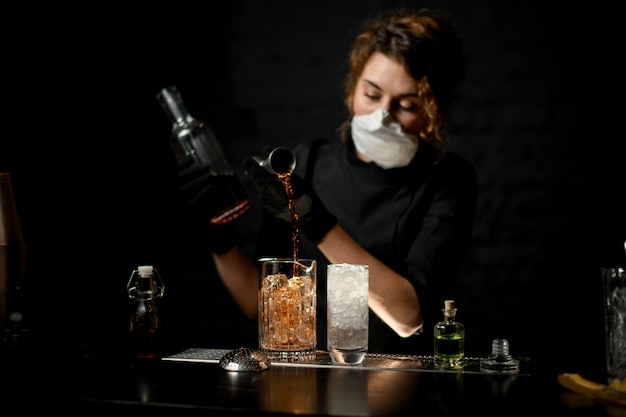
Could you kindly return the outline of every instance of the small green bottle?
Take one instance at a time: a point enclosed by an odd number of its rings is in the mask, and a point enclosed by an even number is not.
[[[461,369],[463,365],[465,337],[465,329],[463,325],[455,320],[457,309],[456,310],[454,300],[445,300],[443,312],[444,316],[444,320],[436,324],[434,328],[434,359],[435,367],[449,369]]]

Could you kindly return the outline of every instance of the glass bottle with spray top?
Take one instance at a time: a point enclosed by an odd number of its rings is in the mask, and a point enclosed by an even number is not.
[[[443,312],[444,320],[437,323],[434,327],[434,361],[436,367],[451,369],[461,369],[463,364],[464,354],[465,330],[464,325],[456,321],[456,310],[454,300],[445,300]]]
[[[236,176],[223,151],[212,129],[207,123],[192,116],[186,107],[178,90],[174,85],[163,89],[158,93],[157,98],[168,117],[172,123],[170,145],[173,152],[178,161],[192,164],[199,168],[206,168],[212,177],[212,202],[207,212],[211,225],[224,224],[238,217],[250,208],[250,201],[243,187]]]

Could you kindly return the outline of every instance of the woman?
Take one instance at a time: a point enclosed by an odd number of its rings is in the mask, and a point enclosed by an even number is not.
[[[297,164],[292,179],[300,225],[299,257],[316,259],[318,263],[318,349],[326,349],[325,271],[328,263],[369,264],[370,352],[432,354],[432,327],[442,316],[443,300],[452,294],[455,280],[470,241],[473,226],[477,193],[475,169],[468,161],[446,150],[446,122],[457,87],[464,75],[464,55],[461,41],[456,35],[452,21],[445,15],[423,9],[416,11],[394,11],[366,21],[356,38],[349,57],[350,71],[346,79],[345,103],[350,113],[349,119],[340,129],[340,139],[306,142],[295,148]],[[244,163],[244,182],[257,191],[265,207],[265,218],[259,234],[258,256],[293,257],[290,221],[283,184],[250,157]],[[249,259],[231,242],[223,242],[213,250],[215,265],[226,287],[247,316],[256,319],[258,278],[256,262]]]

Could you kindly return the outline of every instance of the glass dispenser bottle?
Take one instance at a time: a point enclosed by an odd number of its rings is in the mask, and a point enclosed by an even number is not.
[[[436,367],[452,369],[461,369],[464,357],[465,327],[462,324],[456,321],[456,310],[454,300],[445,300],[443,312],[444,316],[444,320],[436,324],[434,328],[434,361]]]
[[[238,217],[250,208],[250,201],[243,187],[226,158],[222,149],[212,129],[207,123],[192,116],[187,109],[178,90],[174,85],[162,89],[157,96],[165,112],[172,123],[171,140],[170,145],[179,163],[184,162],[206,168],[213,177],[212,186],[212,204],[207,213],[211,224],[223,224]]]
[[[0,172],[0,329],[3,330],[2,340],[10,344],[17,342],[20,335],[24,330],[22,323],[22,313],[19,299],[24,286],[26,263],[26,246],[22,235],[22,231],[13,190],[10,172]]]
[[[133,356],[137,358],[155,358],[159,356],[161,327],[157,300],[163,296],[164,292],[164,285],[156,269],[150,265],[140,266],[133,271],[127,285],[128,295],[131,300],[130,323],[130,340]]]

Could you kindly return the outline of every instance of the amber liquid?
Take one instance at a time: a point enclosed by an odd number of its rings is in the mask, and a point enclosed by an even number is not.
[[[316,341],[316,296],[314,279],[305,272],[307,265],[300,263],[294,267],[290,261],[284,261],[282,272],[275,271],[271,274],[263,276],[259,290],[259,347],[266,352],[271,359],[286,360],[288,361],[313,358]],[[294,275],[292,267],[296,270]]]
[[[134,332],[130,334],[132,353],[135,359],[155,359],[160,357],[159,336],[157,330],[152,329],[142,332]]]
[[[238,217],[250,209],[250,201],[247,196],[244,189],[235,176],[222,175],[224,176],[215,176],[213,180],[213,191],[212,206],[208,209],[211,216],[210,223],[214,225],[226,223]],[[225,205],[223,202],[229,202]]]
[[[159,310],[156,298],[151,297],[155,289],[155,284],[152,278],[141,278],[137,281],[138,295],[132,301],[131,305],[130,324],[130,339],[132,354],[137,358],[150,359],[159,357],[159,350],[161,327]]]
[[[277,174],[285,189],[288,201],[288,208],[290,212],[292,229],[292,238],[293,254],[294,266],[297,262],[298,258],[299,234],[299,225],[298,227],[299,217],[295,205],[295,201],[293,195],[293,189],[291,183],[291,178],[292,170],[290,169],[286,172]]]

